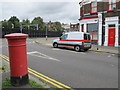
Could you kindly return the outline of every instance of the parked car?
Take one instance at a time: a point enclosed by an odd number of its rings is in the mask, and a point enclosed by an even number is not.
[[[61,47],[73,48],[74,50],[78,52],[79,51],[83,51],[81,50],[86,51],[88,51],[91,47],[91,41],[90,34],[89,33],[81,32],[70,32],[68,33],[63,34],[59,39],[57,39],[53,40],[53,46],[54,48]]]

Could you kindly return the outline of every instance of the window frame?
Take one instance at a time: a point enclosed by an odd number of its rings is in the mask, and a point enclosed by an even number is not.
[[[94,1],[90,3],[90,13],[98,13],[97,9],[98,11],[97,1]],[[96,11],[94,12],[91,10],[93,9],[96,8]],[[94,3],[96,3],[96,5],[94,6],[91,5]]]
[[[109,1],[108,5],[109,3],[108,8],[109,8],[108,11],[112,11],[116,9],[117,9],[117,0],[115,2],[115,3],[111,1],[113,0],[109,0]],[[115,8],[115,9],[111,7],[113,6],[111,5],[116,5]]]

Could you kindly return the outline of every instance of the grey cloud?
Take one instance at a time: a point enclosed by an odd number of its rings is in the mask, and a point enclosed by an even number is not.
[[[20,2],[22,3],[15,2],[13,3],[3,3],[2,11],[3,17],[2,19],[6,19],[4,18],[8,19],[10,16],[15,15],[20,19],[23,20],[21,19],[26,19],[26,18],[31,20],[35,17],[39,16],[43,18],[45,22],[46,21],[50,21],[48,20],[55,21],[60,21],[68,23],[73,22],[78,22],[77,20],[79,17],[79,6],[77,2],[35,2],[31,3],[33,2],[28,3],[26,2],[27,3]]]

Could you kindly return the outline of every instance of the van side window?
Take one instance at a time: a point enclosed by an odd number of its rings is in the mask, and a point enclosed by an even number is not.
[[[84,40],[91,40],[90,35],[88,34],[84,34]]]
[[[91,40],[91,38],[89,34],[88,35],[88,40]]]
[[[65,34],[60,37],[62,39],[60,40],[64,40],[67,39],[68,35],[69,34]]]
[[[84,34],[84,40],[87,40],[87,34]]]

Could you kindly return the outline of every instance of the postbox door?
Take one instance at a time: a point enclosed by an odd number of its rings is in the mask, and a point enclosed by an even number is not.
[[[108,45],[110,45],[114,46],[115,42],[115,28],[109,28],[108,31]]]

